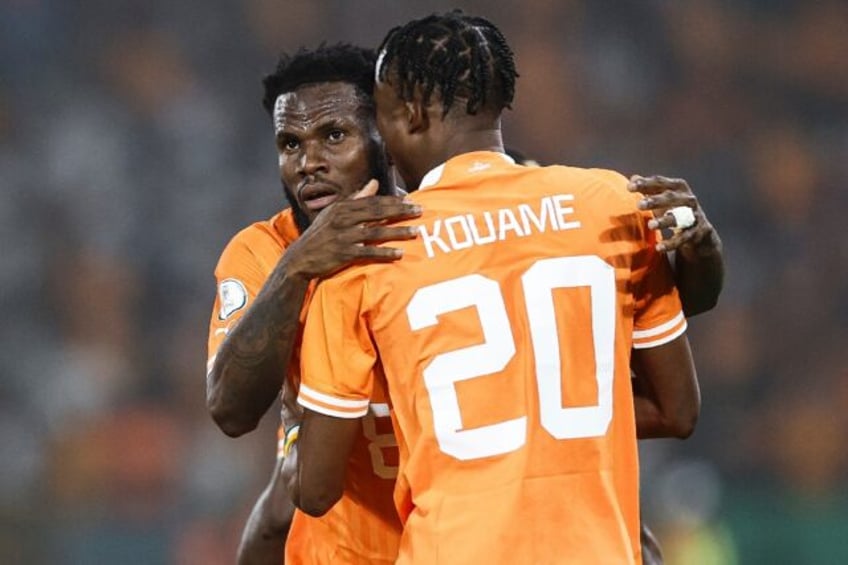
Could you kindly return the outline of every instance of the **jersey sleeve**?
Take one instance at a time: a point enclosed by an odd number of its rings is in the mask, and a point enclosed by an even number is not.
[[[656,250],[656,244],[662,239],[659,231],[647,229],[647,221],[652,218],[651,212],[637,212],[635,216],[643,235],[643,247],[636,255],[633,266],[633,292],[635,303],[633,339],[633,348],[642,349],[660,346],[671,341],[684,333],[688,327],[667,255]]]
[[[216,287],[216,295],[211,315],[208,340],[207,374],[211,369],[218,350],[227,335],[243,315],[262,287],[269,273],[263,268],[242,232],[231,240],[223,252],[215,269]]]
[[[327,415],[342,418],[358,418],[364,416],[367,412],[374,385],[377,354],[367,323],[368,312],[365,301],[366,286],[364,272],[351,276],[349,270],[318,285],[308,311],[301,354],[301,383],[297,402],[308,409]]]
[[[652,230],[647,227],[648,221],[654,217],[652,211],[638,211],[637,204],[644,196],[639,193],[632,193],[627,190],[628,179],[616,171],[597,169],[592,169],[593,174],[611,184],[615,190],[631,202],[633,211],[631,218],[634,233],[639,235],[639,249],[635,250],[632,268],[632,287],[635,304],[634,315],[633,346],[636,350],[659,346],[671,341],[685,332],[687,325],[671,268],[666,254],[656,251],[656,245],[663,240],[660,230]]]

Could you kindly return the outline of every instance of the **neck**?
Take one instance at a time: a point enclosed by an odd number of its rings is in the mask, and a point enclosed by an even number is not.
[[[441,142],[431,144],[433,149],[426,159],[422,159],[420,167],[415,172],[412,186],[417,187],[424,175],[432,169],[454,157],[466,153],[480,151],[490,151],[504,153],[504,149],[499,119],[494,122],[488,120],[476,126],[472,123],[472,127],[467,123],[458,123],[446,127]]]

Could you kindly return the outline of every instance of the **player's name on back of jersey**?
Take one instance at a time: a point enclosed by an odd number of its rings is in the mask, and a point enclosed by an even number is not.
[[[514,207],[458,215],[437,219],[431,223],[419,226],[420,236],[428,257],[433,258],[438,250],[444,253],[493,243],[515,237],[523,237],[548,231],[560,231],[580,228],[581,222],[567,218],[574,213],[573,207],[566,204],[575,200],[572,194],[561,194],[543,197],[535,204],[522,203]]]

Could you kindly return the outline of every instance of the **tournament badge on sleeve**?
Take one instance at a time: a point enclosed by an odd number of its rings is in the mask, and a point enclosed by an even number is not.
[[[247,303],[247,292],[243,284],[238,279],[226,279],[220,283],[219,288],[220,308],[219,315],[219,319],[224,320],[240,309],[244,308]]]

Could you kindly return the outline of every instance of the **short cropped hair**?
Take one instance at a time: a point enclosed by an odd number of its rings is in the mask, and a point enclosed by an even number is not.
[[[353,85],[361,96],[363,108],[373,112],[374,67],[376,57],[373,50],[342,43],[331,45],[323,44],[312,50],[301,48],[294,55],[282,54],[274,72],[266,76],[263,80],[264,93],[262,103],[265,109],[272,118],[276,100],[281,94],[292,92],[303,85],[327,82],[341,82]]]

